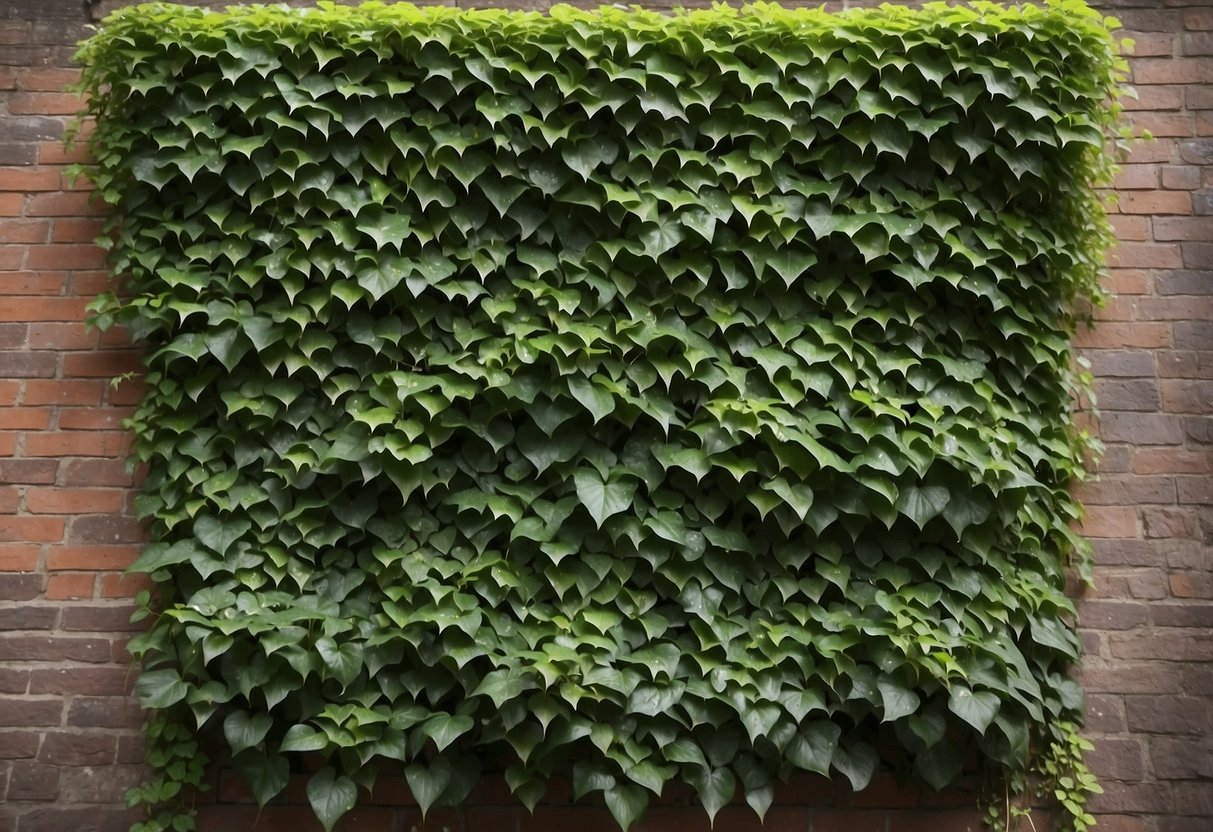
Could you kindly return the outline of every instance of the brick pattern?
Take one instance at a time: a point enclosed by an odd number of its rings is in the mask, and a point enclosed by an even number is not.
[[[128,693],[131,680],[125,652],[131,598],[143,585],[121,573],[137,552],[141,531],[130,510],[135,478],[121,462],[129,441],[120,424],[141,394],[137,380],[111,386],[110,379],[138,369],[138,357],[120,331],[100,336],[81,325],[87,303],[104,284],[103,255],[90,244],[101,224],[85,189],[65,182],[64,166],[80,158],[58,142],[79,101],[62,88],[74,79],[71,44],[87,34],[89,3],[81,0],[5,0],[0,3],[0,832],[124,832],[130,821],[120,796],[140,776],[139,712]],[[1088,734],[1096,743],[1091,762],[1107,790],[1093,805],[1105,832],[1207,832],[1213,822],[1213,0],[1102,0],[1138,43],[1131,67],[1139,98],[1129,103],[1135,123],[1158,138],[1136,147],[1120,175],[1111,300],[1079,343],[1094,372],[1105,452],[1100,479],[1083,489],[1097,564],[1094,587],[1082,593],[1080,617],[1088,655],[1079,674],[1089,693]],[[765,827],[779,832],[954,832],[977,827],[971,791],[931,797],[887,781],[858,796],[821,779],[803,779],[782,789]],[[462,811],[432,814],[424,826],[401,784],[387,781],[343,828],[377,832],[435,829],[506,832],[615,829],[603,809],[574,805],[560,786],[532,820],[504,794],[501,782],[485,782]],[[203,798],[203,830],[318,830],[308,810],[289,804],[260,813],[226,771]],[[674,790],[645,818],[644,832],[707,829],[688,794]],[[755,829],[745,810],[729,808],[718,818],[718,830]],[[545,7],[547,0],[508,0],[491,5]],[[285,803],[304,803],[301,782],[294,782]],[[126,0],[91,0],[93,10],[110,10]],[[878,0],[849,0],[831,7],[875,5]]]

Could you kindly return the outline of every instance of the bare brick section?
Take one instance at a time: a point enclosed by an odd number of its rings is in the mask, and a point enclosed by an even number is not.
[[[110,12],[128,0],[0,0],[0,832],[126,832],[134,816],[122,807],[122,793],[141,776],[140,714],[123,652],[133,596],[147,581],[121,575],[138,551],[143,529],[128,512],[137,478],[123,463],[129,440],[120,425],[142,393],[138,381],[111,388],[109,379],[138,367],[137,355],[121,331],[99,335],[82,327],[86,304],[103,284],[103,256],[90,242],[100,231],[99,211],[86,190],[67,190],[63,167],[83,157],[58,143],[76,100],[62,89],[77,76],[69,58],[90,12]],[[1209,832],[1213,827],[1213,0],[1102,0],[1138,45],[1131,65],[1139,99],[1126,103],[1135,123],[1158,138],[1136,146],[1118,178],[1119,206],[1113,220],[1118,237],[1107,286],[1118,294],[1078,342],[1091,365],[1100,415],[1094,424],[1106,445],[1099,479],[1083,490],[1096,565],[1094,585],[1079,598],[1079,616],[1089,653],[1078,676],[1088,691],[1087,733],[1096,743],[1090,761],[1107,789],[1093,807],[1105,832]],[[949,832],[979,828],[972,794],[960,792],[939,797],[887,782],[857,798],[818,777],[781,788],[765,827],[774,832]],[[534,832],[615,830],[603,809],[573,805],[566,787],[532,817],[512,804],[499,781],[478,789],[463,812],[435,813],[424,826],[398,779],[389,778],[345,829]],[[278,806],[259,813],[229,776],[202,807],[202,830],[298,830],[319,828],[302,806]],[[681,795],[662,800],[645,820],[643,832],[707,829],[702,814]],[[744,810],[732,806],[721,813],[716,828],[730,832],[757,828]],[[548,0],[503,0],[498,5],[546,9]],[[874,5],[866,0],[839,0],[828,7]]]

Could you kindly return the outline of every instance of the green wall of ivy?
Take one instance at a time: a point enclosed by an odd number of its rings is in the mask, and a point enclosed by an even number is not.
[[[154,539],[136,565],[159,583],[148,632],[135,640],[155,771],[131,799],[150,806],[145,830],[189,827],[175,800],[200,774],[194,727],[218,727],[261,804],[285,787],[292,765],[314,767],[307,794],[328,829],[381,770],[402,770],[421,807],[461,801],[482,769],[500,770],[520,800],[534,806],[551,774],[571,772],[577,795],[599,795],[624,828],[672,778],[690,782],[710,816],[739,792],[761,816],[772,800],[772,781],[800,770],[840,774],[862,790],[890,742],[903,752],[888,759],[937,789],[955,780],[973,748],[1021,788],[1032,769],[1060,787],[1074,826],[1086,826],[1081,798],[1093,786],[1074,754],[1082,693],[1065,675],[1080,650],[1063,586],[1067,564],[1084,550],[1070,527],[1080,511],[1070,493],[1092,444],[1073,424],[1075,308],[1094,294],[1109,231],[1093,187],[1108,180],[1105,134],[1116,119],[1121,67],[1103,19],[1072,0],[1041,7],[886,8],[835,15],[763,5],[665,16],[641,11],[553,9],[549,15],[386,6],[206,11],[157,4],[119,11],[82,50],[99,192],[112,206],[112,269],[122,290],[93,305],[98,324],[125,324],[146,344],[148,393],[130,424],[149,475],[140,504]]]

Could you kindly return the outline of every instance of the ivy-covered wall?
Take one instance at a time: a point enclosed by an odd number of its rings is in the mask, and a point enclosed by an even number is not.
[[[96,231],[79,194],[60,190],[57,115],[73,111],[76,103],[54,91],[72,74],[44,66],[65,60],[71,49],[38,42],[75,40],[70,9],[42,3],[37,12],[58,21],[24,19],[5,26],[15,44],[0,57],[34,65],[11,70],[4,101],[11,117],[0,124],[0,148],[5,153],[0,206],[13,217],[0,224],[0,265],[16,275],[3,286],[15,299],[0,313],[10,376],[0,440],[1,460],[0,524],[7,633],[2,636],[6,711],[18,726],[3,729],[8,802],[2,814],[20,831],[76,825],[123,829],[117,797],[134,776],[135,749],[121,692],[127,680],[120,645],[131,587],[116,574],[133,556],[139,532],[123,509],[130,497],[118,458],[124,435],[114,423],[136,394],[104,380],[135,365],[118,339],[101,344],[78,328],[85,301],[100,288],[98,253],[86,243]],[[1200,541],[1201,501],[1208,502],[1207,381],[1202,384],[1201,346],[1210,349],[1207,277],[1208,242],[1199,240],[1207,223],[1187,215],[1207,208],[1201,166],[1208,163],[1208,119],[1197,112],[1210,70],[1200,8],[1168,12],[1116,9],[1148,54],[1135,61],[1135,80],[1143,90],[1139,121],[1161,139],[1138,152],[1122,176],[1121,265],[1112,278],[1123,297],[1100,314],[1108,320],[1087,336],[1104,412],[1105,482],[1087,488],[1088,533],[1096,538],[1096,585],[1083,609],[1089,647],[1083,677],[1091,693],[1091,732],[1098,740],[1093,764],[1112,785],[1095,806],[1111,829],[1196,830],[1210,809],[1207,761],[1208,691],[1202,628],[1208,627],[1208,552]],[[890,785],[856,799],[824,782],[803,782],[778,796],[767,825],[799,829],[962,825],[972,820],[971,795],[955,791],[938,799]],[[515,827],[525,819],[507,798],[487,788],[476,793],[466,814],[436,819],[470,829]],[[226,779],[206,798],[217,802],[202,815],[211,828],[243,828],[255,815],[237,786]],[[400,792],[387,783],[375,791],[383,806],[362,809],[363,828],[408,828],[416,822],[415,809],[392,807]],[[610,824],[606,813],[567,806],[559,789],[531,827]],[[677,808],[689,795],[676,794],[649,814],[645,828],[665,829],[701,823],[699,810]],[[265,822],[299,825],[292,809],[278,809]],[[742,812],[725,809],[720,823],[744,823]]]

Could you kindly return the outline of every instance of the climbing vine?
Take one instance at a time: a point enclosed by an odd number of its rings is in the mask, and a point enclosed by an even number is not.
[[[1054,783],[1074,828],[1088,825],[1080,744],[1081,690],[1066,675],[1079,653],[1064,572],[1085,558],[1072,491],[1094,442],[1073,423],[1073,335],[1081,303],[1094,295],[1110,233],[1095,187],[1110,181],[1105,146],[1124,72],[1106,21],[1076,0],[1038,6],[885,7],[836,15],[764,5],[681,13],[555,8],[546,14],[386,6],[205,10],[154,4],[117,11],[81,50],[97,191],[109,204],[114,290],[93,304],[98,326],[125,325],[146,347],[147,394],[129,424],[148,477],[139,505],[152,539],[133,568],[157,582],[147,631],[135,640],[154,776],[130,798],[150,811],[140,830],[190,828],[189,786],[203,780],[193,733],[214,725],[261,805],[285,788],[291,769],[311,771],[306,794],[328,830],[382,771],[402,772],[421,808],[461,802],[488,760],[528,807],[541,800],[550,775],[571,771],[576,797],[597,795],[626,829],[671,779],[690,783],[710,817],[740,792],[760,817],[772,802],[772,782],[801,770],[841,776],[861,790],[881,764],[874,737],[895,738],[916,777],[939,789],[961,776],[966,751],[976,750],[1021,790]]]

